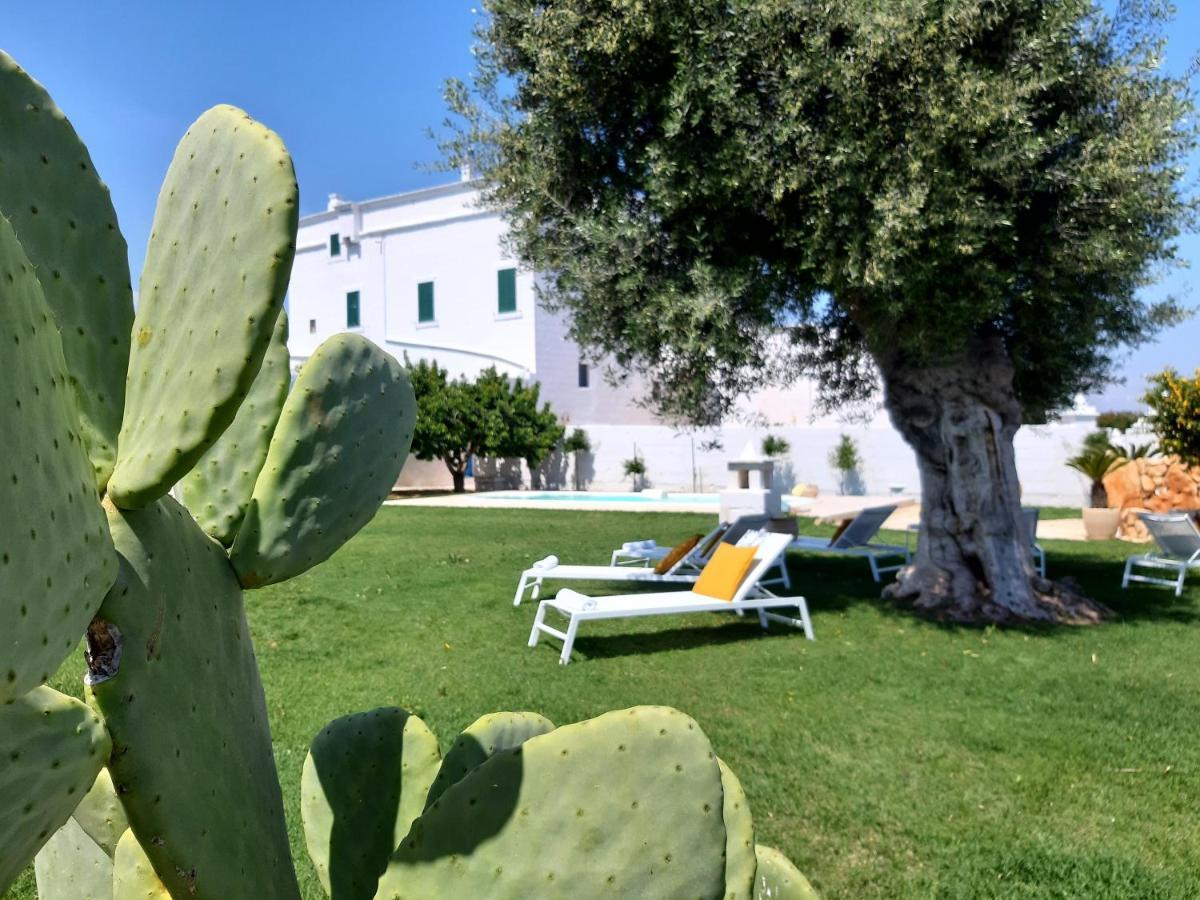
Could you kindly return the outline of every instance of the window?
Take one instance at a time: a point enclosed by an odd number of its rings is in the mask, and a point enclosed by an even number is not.
[[[360,327],[360,291],[351,291],[346,294],[346,324],[347,328],[356,328]]]
[[[589,388],[589,368],[586,363],[580,362],[578,365],[578,388]]]
[[[329,244],[330,257],[336,257],[341,255],[341,243],[340,236],[337,232],[330,235]]]
[[[517,311],[516,290],[516,268],[498,270],[498,310],[499,314],[512,313]]]
[[[317,323],[315,319],[309,319],[309,334],[316,334],[316,327]]]
[[[434,290],[434,283],[431,281],[418,283],[418,323],[432,323],[435,319]]]

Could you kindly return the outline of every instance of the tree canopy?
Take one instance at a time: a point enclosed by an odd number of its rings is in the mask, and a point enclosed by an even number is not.
[[[524,260],[551,274],[543,302],[569,311],[576,340],[614,357],[619,368],[650,373],[651,398],[662,412],[696,422],[713,422],[747,390],[807,375],[819,379],[829,404],[872,396],[879,367],[894,359],[932,364],[968,349],[979,336],[1003,342],[1025,420],[1039,420],[1111,377],[1115,354],[1180,318],[1174,302],[1143,302],[1138,291],[1175,260],[1177,233],[1194,223],[1195,203],[1180,187],[1186,156],[1195,141],[1190,85],[1161,70],[1163,3],[1127,3],[1115,18],[1089,0],[846,0],[834,4],[785,0],[485,0],[474,83],[448,86],[455,130],[444,146],[452,163],[471,161],[487,176],[489,201],[509,212],[514,245]]]
[[[436,361],[421,360],[406,363],[417,401],[418,411],[411,452],[420,460],[442,460],[451,474],[456,491],[462,491],[469,460],[473,456],[523,459],[533,471],[542,464],[562,438],[563,428],[548,404],[539,404],[539,388],[507,377],[491,367],[481,372],[473,382],[465,379],[452,380]]]

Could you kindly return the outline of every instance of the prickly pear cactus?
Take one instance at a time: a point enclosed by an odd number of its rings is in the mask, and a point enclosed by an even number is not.
[[[205,532],[227,547],[231,545],[242,522],[257,479],[263,465],[290,383],[290,358],[287,346],[288,328],[286,312],[281,311],[261,368],[247,397],[231,425],[180,484],[181,498]]]
[[[110,526],[121,561],[121,574],[89,630],[92,700],[101,712],[117,746],[109,766],[133,829],[169,890],[181,897],[236,897],[298,897],[267,719],[267,711],[239,587],[222,547],[203,533],[187,511],[168,496],[142,510],[110,510]],[[213,760],[222,760],[222,777],[213,778]]]
[[[0,144],[3,148],[0,170],[0,211],[8,218],[40,278],[46,301],[61,333],[71,383],[78,402],[81,434],[93,465],[96,486],[103,491],[113,467],[124,402],[126,373],[133,309],[126,243],[120,231],[108,190],[96,172],[86,148],[47,92],[8,56],[0,50]]]
[[[107,769],[102,769],[96,780],[66,823],[51,838],[34,859],[39,900],[111,900],[113,889],[113,860],[119,839],[128,829],[128,823]]]
[[[171,894],[158,876],[157,872],[131,829],[124,834],[118,844],[113,863],[113,900],[172,900],[172,896],[187,898],[187,894]],[[268,896],[247,893],[232,896]]]
[[[460,734],[447,752],[445,758],[429,791],[425,806],[431,805],[448,789],[496,753],[516,748],[530,738],[553,731],[555,727],[551,721],[540,714],[529,712],[499,712],[482,716]]]
[[[395,707],[342,717],[326,726],[315,739],[303,767],[301,808],[308,851],[324,888],[333,900],[370,900],[392,852],[423,809],[426,796],[442,761],[436,738],[421,719]]]
[[[784,854],[773,848],[759,845],[755,847],[757,862],[754,890],[754,900],[819,900],[819,896],[805,877]]]
[[[35,875],[39,900],[112,900],[113,884],[113,862],[111,857],[85,832],[73,815],[50,839],[39,852],[35,860]]]
[[[0,408],[0,432],[3,442],[0,464],[0,595],[0,704],[11,702],[47,679],[79,643],[81,635],[116,574],[115,558],[99,504],[92,467],[80,437],[76,400],[69,386],[62,345],[34,269],[7,220],[0,216],[0,379],[8,395]]]
[[[694,721],[674,709],[643,707],[610,713],[530,739],[514,749],[497,753],[443,794],[417,821],[398,847],[379,885],[378,900],[404,900],[440,896],[573,898],[610,896],[719,898],[725,895],[725,842],[721,772],[706,737]]]
[[[231,550],[231,559],[244,587],[253,588],[286,580],[325,560],[371,519],[392,488],[410,448],[416,419],[415,393],[403,368],[390,356],[360,335],[342,334],[326,340],[306,363],[286,400],[247,511]]]
[[[245,616],[243,590],[291,578],[326,559],[370,520],[400,472],[411,440],[416,408],[412,388],[396,361],[358,336],[338,336],[316,350],[289,394],[286,328],[279,311],[295,247],[297,196],[291,161],[278,137],[235,107],[216,107],[197,119],[180,144],[162,187],[131,335],[124,248],[106,192],[73,131],[41,87],[0,53],[0,372],[0,505],[0,693],[0,894],[34,856],[44,900],[298,899],[261,681]],[[530,712],[486,715],[464,731],[440,765],[437,743],[420,719],[394,709],[331,723],[316,740],[304,771],[304,832],[324,885],[339,900],[449,897],[746,898],[808,886],[792,866],[764,847],[752,858],[753,831],[744,794],[694,721],[675,710],[641,706],[561,728]],[[44,682],[86,635],[90,708],[45,687]],[[166,494],[178,481],[191,511]]]
[[[117,506],[139,509],[167,493],[229,426],[260,369],[286,290],[291,268],[298,217],[298,191],[291,159],[279,137],[235,106],[217,106],[200,116],[180,141],[160,194],[142,275],[128,368],[125,410],[118,442],[117,463],[107,490]]]
[[[748,800],[739,779],[723,761],[717,759],[721,774],[723,791],[723,818],[726,831],[726,872],[725,876],[726,888],[725,900],[749,900],[753,895],[754,878],[757,866],[755,848],[753,822]]]
[[[7,705],[0,705],[0,826],[0,896],[45,843],[64,824],[93,783],[112,747],[98,716],[80,702],[46,687],[38,687]]]

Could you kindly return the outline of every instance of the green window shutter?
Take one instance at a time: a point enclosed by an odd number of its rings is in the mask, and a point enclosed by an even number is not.
[[[498,270],[498,312],[502,314],[516,312],[517,308],[516,293],[516,268]]]
[[[418,284],[418,322],[422,323],[433,322],[435,318],[434,293],[434,282],[423,282]]]
[[[360,291],[352,291],[347,293],[346,298],[346,318],[347,328],[355,328],[360,327]]]
[[[340,235],[336,233],[330,234],[329,245],[330,256],[333,257],[340,256],[341,252],[341,246]]]

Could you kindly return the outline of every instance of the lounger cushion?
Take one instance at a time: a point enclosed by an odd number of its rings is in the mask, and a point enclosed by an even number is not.
[[[694,592],[709,598],[731,601],[743,580],[753,565],[756,550],[754,546],[740,547],[722,543],[717,549],[702,571],[694,587]]]
[[[699,555],[703,560],[709,557],[716,546],[723,538],[729,529],[728,525],[717,529],[699,551]]]
[[[665,575],[686,555],[699,543],[703,535],[692,535],[672,548],[655,567],[655,574]]]

